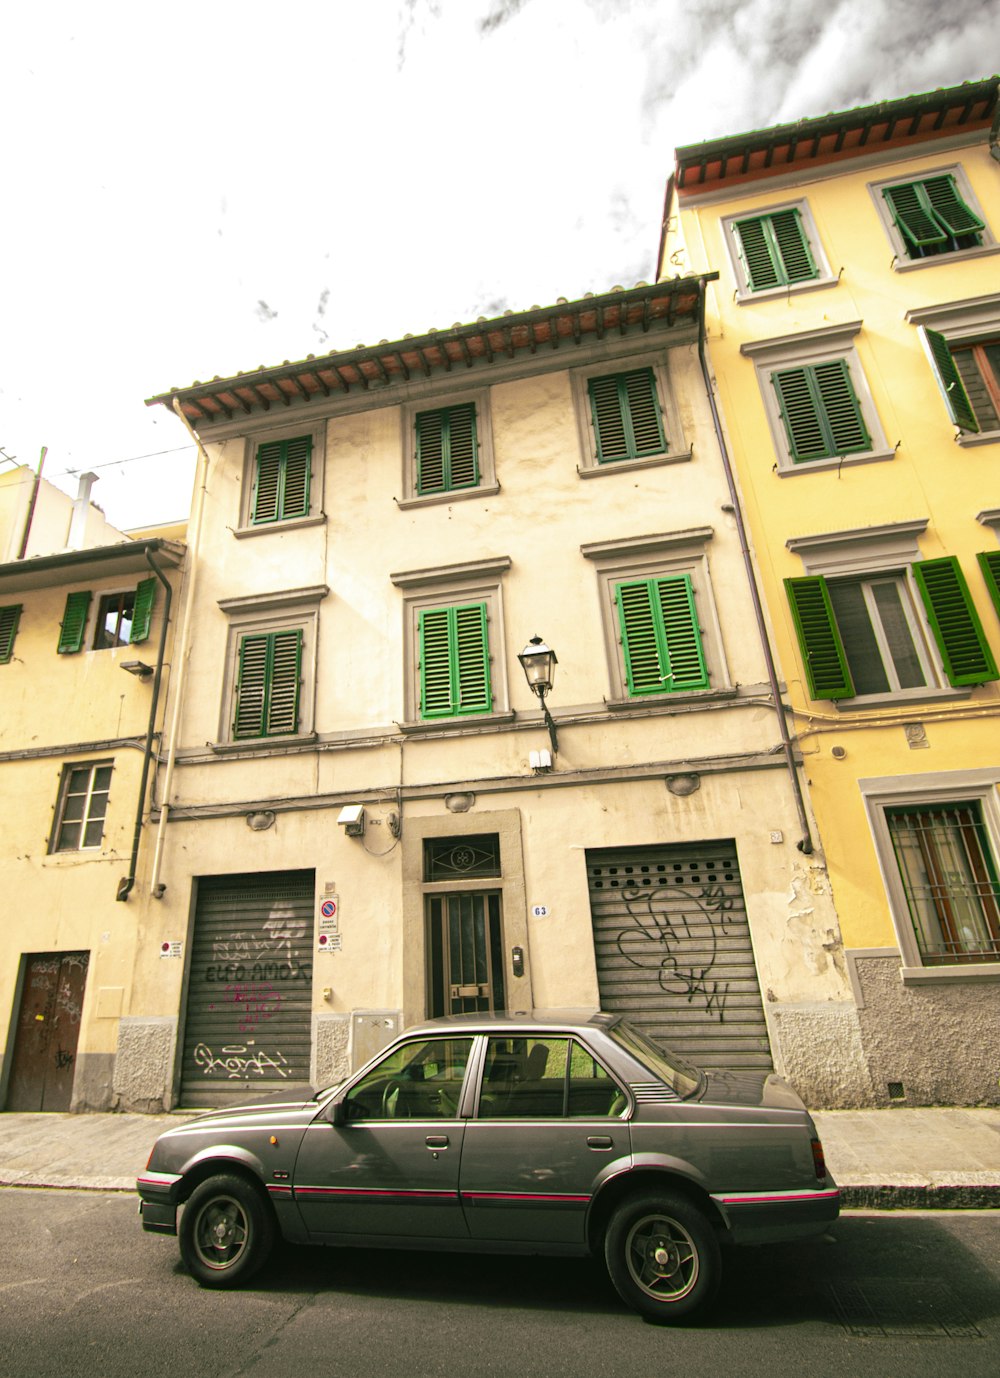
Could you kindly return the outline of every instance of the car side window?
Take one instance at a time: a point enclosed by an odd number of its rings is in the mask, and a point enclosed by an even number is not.
[[[570,1038],[492,1037],[488,1042],[478,1114],[480,1118],[506,1118],[529,1119],[580,1117],[603,1117],[620,1114],[627,1104],[626,1097],[606,1070],[583,1045]]]
[[[346,1094],[345,1105],[347,1122],[411,1119],[450,1119],[457,1115],[467,1065],[472,1045],[472,1038],[441,1038],[409,1042],[398,1047],[372,1069]]]

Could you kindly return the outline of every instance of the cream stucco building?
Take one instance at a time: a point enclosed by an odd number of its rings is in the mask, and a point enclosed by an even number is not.
[[[679,149],[668,192],[660,271],[720,273],[707,290],[708,347],[762,580],[840,922],[850,985],[841,991],[845,1057],[856,1057],[876,1103],[995,1103],[1000,1095],[1000,732],[997,658],[1000,653],[1000,154],[997,147],[997,79]]]
[[[489,1007],[610,1006],[708,1066],[787,1069],[814,1103],[859,1103],[869,1094],[858,1060],[837,1055],[847,974],[825,872],[812,855],[812,817],[779,711],[698,349],[704,283],[688,276],[199,384],[153,399],[179,412],[203,446],[189,531],[191,573],[179,612],[168,738],[157,789],[143,944],[120,1018],[114,1082],[119,1105],[205,1104],[295,1082],[329,1083],[370,1055],[400,1026],[424,1015]],[[532,694],[517,657],[538,635],[558,654],[554,683],[544,703]],[[831,1011],[817,1032],[814,1009]]]
[[[168,609],[181,574],[183,526],[130,537],[112,527],[89,498],[93,475],[84,475],[76,503],[23,465],[0,476],[0,787],[6,805],[0,866],[4,914],[0,959],[1,1106],[11,1111],[110,1109],[115,1102],[113,1075],[119,1029],[144,935],[141,904],[124,902],[141,891],[143,824],[162,722],[170,646]]]

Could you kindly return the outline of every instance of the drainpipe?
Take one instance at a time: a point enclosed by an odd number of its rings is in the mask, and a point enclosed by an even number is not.
[[[802,836],[796,845],[803,854],[812,855],[814,848],[792,744],[781,698],[774,656],[767,631],[763,608],[732,466],[721,423],[705,351],[705,298],[707,279],[700,278],[698,354],[728,487],[750,591],[760,642],[763,652],[784,755],[795,800]]]
[[[146,737],[134,830],[132,849],[128,876],[119,882],[116,895],[116,901],[127,901],[135,882],[138,855],[155,729],[158,704],[172,598],[172,587],[147,548],[145,552],[147,563],[165,589],[165,604],[152,692],[152,697]]]
[[[172,709],[168,740],[166,767],[162,790],[162,800],[150,881],[151,894],[158,899],[162,898],[166,888],[159,880],[160,870],[170,809],[170,794],[176,758],[178,734],[185,681],[195,587],[199,565],[198,552],[209,461],[203,445],[174,397],[173,409],[197,446],[198,464],[195,480],[192,513],[188,531],[188,576],[178,644],[175,648],[174,663],[177,667],[172,677]]]
[[[41,480],[42,471],[47,453],[47,446],[42,446],[36,473],[33,480],[33,485],[18,555],[19,560],[24,559],[27,547]]]

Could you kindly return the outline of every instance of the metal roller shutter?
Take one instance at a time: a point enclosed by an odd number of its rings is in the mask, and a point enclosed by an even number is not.
[[[248,1092],[267,1094],[288,1086],[308,1084],[311,1052],[312,948],[315,879],[313,870],[209,877],[199,881],[189,982],[181,1088],[182,1106],[215,1106],[246,1099]]]
[[[601,1005],[606,1010],[621,1013],[655,1041],[706,1069],[771,1070],[772,1063],[734,842],[714,841],[695,845],[587,850],[587,866]]]

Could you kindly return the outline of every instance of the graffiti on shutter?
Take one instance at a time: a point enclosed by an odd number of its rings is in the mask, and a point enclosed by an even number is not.
[[[657,1042],[705,1068],[770,1070],[772,1063],[734,842],[710,842],[700,844],[587,851],[587,865],[601,1007],[624,1015]]]
[[[311,1046],[312,946],[315,882],[312,870],[205,878],[199,882],[188,994],[180,1103],[186,1106],[217,1105],[245,1098],[248,1091],[266,1092],[308,1083]]]

